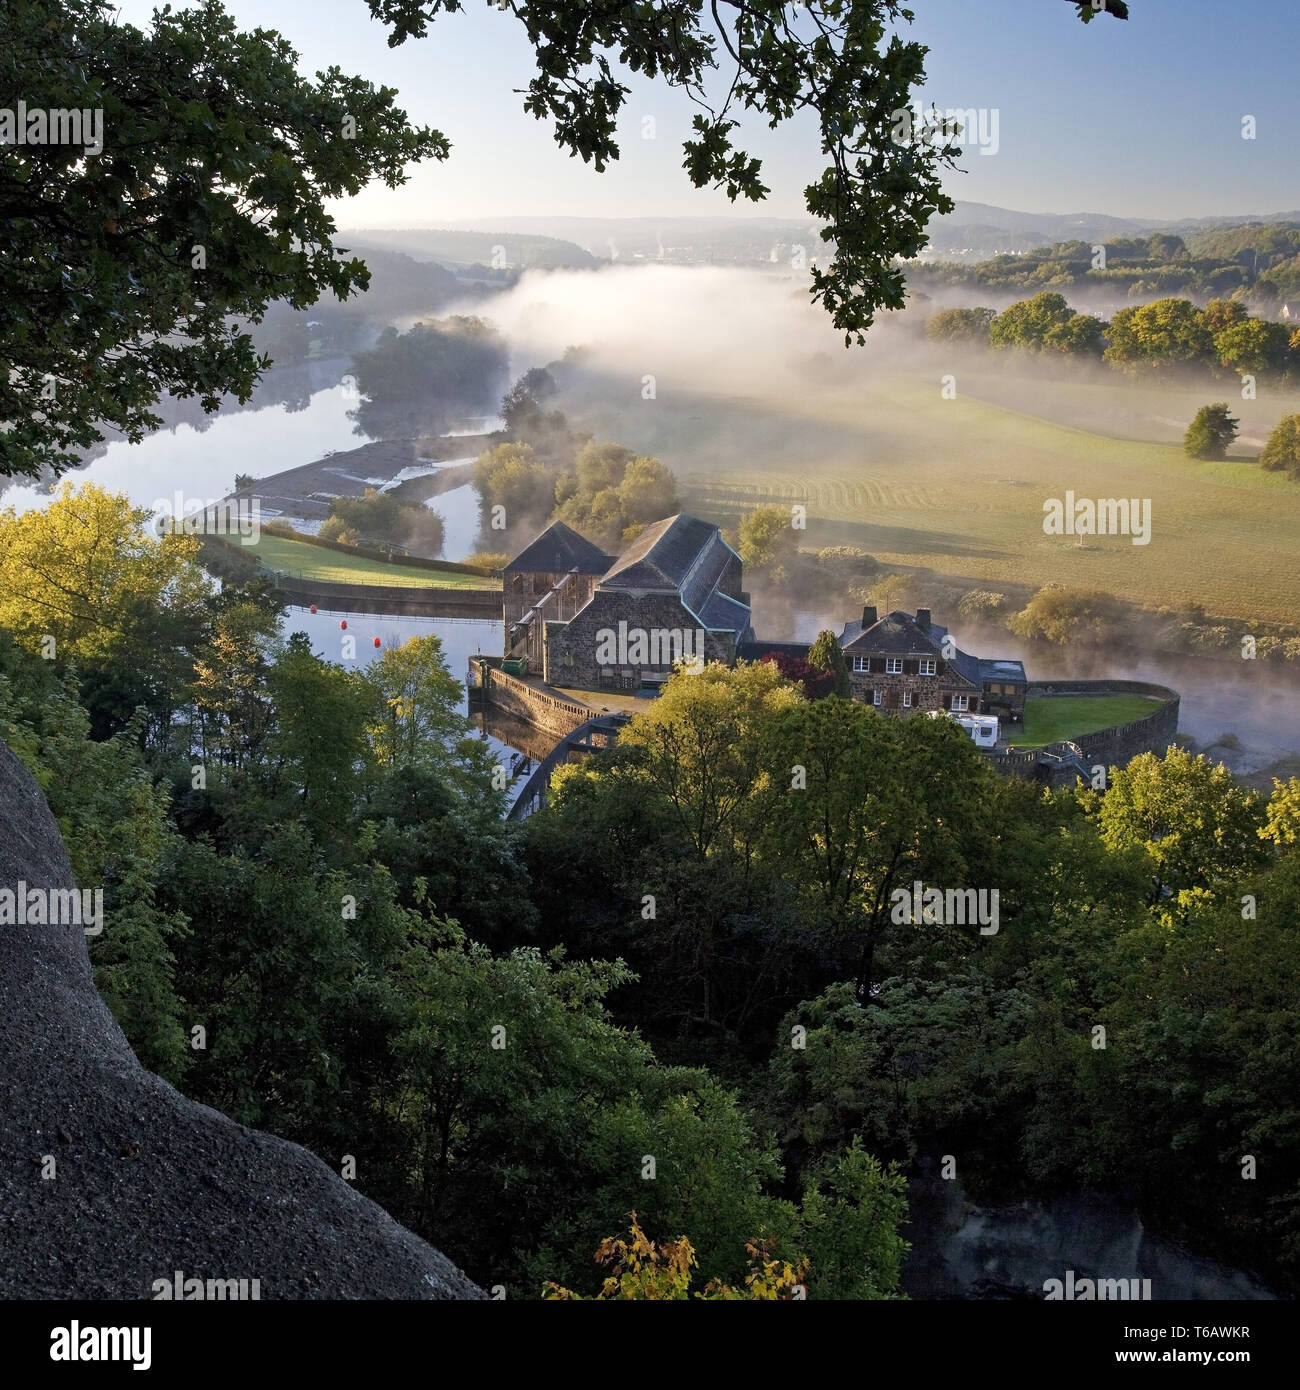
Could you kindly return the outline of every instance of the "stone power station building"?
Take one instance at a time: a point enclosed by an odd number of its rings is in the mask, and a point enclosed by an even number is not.
[[[529,670],[553,685],[588,689],[615,688],[632,690],[666,681],[677,660],[734,663],[740,646],[752,633],[749,600],[741,587],[742,563],[715,525],[681,514],[651,524],[619,558],[609,557],[568,527],[555,522],[504,570],[507,659],[527,657]]]

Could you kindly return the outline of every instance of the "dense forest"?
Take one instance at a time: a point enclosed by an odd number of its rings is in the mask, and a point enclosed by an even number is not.
[[[1097,1189],[1135,1198],[1149,1221],[1293,1290],[1300,1274],[1300,1054],[1296,1034],[1300,906],[1300,780],[1261,795],[1177,748],[1110,772],[1107,788],[1054,791],[999,779],[949,721],[891,720],[835,695],[814,699],[770,662],[678,675],[610,750],[562,770],[549,807],[520,825],[505,820],[501,777],[432,636],[386,652],[371,664],[321,661],[303,635],[283,635],[276,595],[259,581],[214,592],[197,566],[194,537],[148,535],[127,499],[87,485],[38,512],[0,514],[0,733],[38,779],[62,828],[78,883],[105,886],[107,929],[90,943],[97,983],[145,1064],[236,1119],[301,1141],[487,1285],[536,1298],[551,1280],[587,1297],[600,1290],[596,1248],[625,1232],[692,1244],[700,1278],[735,1285],[753,1265],[796,1271],[812,1298],[896,1298],[908,1234],[905,1178],[921,1160],[944,1157],[977,1200]],[[901,909],[920,888],[997,894],[995,931]]]

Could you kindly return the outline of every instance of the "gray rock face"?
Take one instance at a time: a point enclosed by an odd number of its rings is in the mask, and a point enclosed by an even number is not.
[[[260,1298],[482,1299],[484,1293],[440,1253],[409,1232],[300,1146],[249,1129],[187,1098],[141,1066],[93,985],[84,933],[79,926],[0,925],[0,1298],[152,1298],[159,1279],[260,1280]],[[72,888],[73,879],[58,828],[37,786],[9,749],[0,742],[0,887]]]
[[[1133,1206],[1095,1193],[1068,1194],[1047,1202],[1028,1202],[980,1207],[966,1202],[960,1183],[929,1176],[913,1180],[909,1192],[911,1225],[903,1233],[914,1244],[903,1270],[903,1285],[912,1298],[1043,1298],[1046,1280],[1066,1281],[1070,1270],[1075,1279],[1137,1281],[1135,1297],[1144,1297],[1142,1281],[1148,1280],[1150,1300],[1273,1300],[1276,1296],[1247,1273],[1197,1255],[1147,1230]]]

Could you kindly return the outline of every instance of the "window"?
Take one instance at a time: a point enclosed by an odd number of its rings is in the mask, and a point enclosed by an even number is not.
[[[920,675],[925,676],[934,676],[936,673],[936,658],[920,658],[918,665],[918,670]]]
[[[883,692],[879,689],[874,689],[872,699],[873,705],[878,706],[882,705],[883,699]]]
[[[968,697],[964,695],[952,695],[951,708],[954,711],[967,711],[968,707]]]
[[[903,673],[903,663],[902,658],[890,657],[886,659],[885,668],[887,674],[898,675]]]
[[[865,673],[870,671],[870,661],[869,657],[859,656],[853,656],[853,671],[856,673]]]
[[[911,691],[903,691],[902,704],[903,708],[911,708],[913,701],[913,695]]]

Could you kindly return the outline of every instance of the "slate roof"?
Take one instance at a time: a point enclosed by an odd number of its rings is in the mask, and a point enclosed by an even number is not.
[[[864,632],[860,620],[847,624],[841,636],[841,646],[846,652],[882,654],[900,656],[919,656],[942,655],[940,648],[948,629],[933,623],[928,630],[923,630],[912,616],[900,611],[894,611],[884,616]]]
[[[506,566],[506,570],[530,573],[563,574],[575,570],[580,574],[603,575],[615,562],[615,558],[606,554],[580,534],[565,524],[557,521],[551,525]]]
[[[792,643],[769,641],[752,640],[740,643],[737,649],[737,659],[754,662],[760,660],[769,653],[776,653],[793,658],[806,659],[810,650],[810,643]]]
[[[700,609],[693,609],[707,631],[732,633],[738,643],[750,626],[751,612],[748,606],[722,593],[712,593]]]
[[[717,586],[734,554],[716,526],[683,513],[649,525],[601,579],[597,589],[673,593],[706,630],[731,633],[739,643],[751,625],[751,610],[746,604],[719,591]]]
[[[601,587],[655,591],[681,591],[695,563],[718,536],[717,527],[683,513],[649,525],[638,539],[622,554],[603,577]]]
[[[1027,678],[1022,661],[998,659],[984,659],[979,662],[981,678],[986,681],[1021,683],[1027,684]]]

